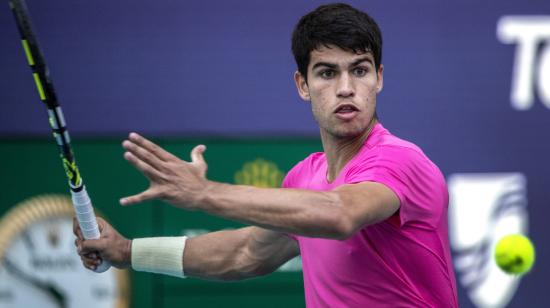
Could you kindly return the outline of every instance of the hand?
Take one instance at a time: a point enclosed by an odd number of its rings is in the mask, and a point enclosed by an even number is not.
[[[117,232],[114,228],[101,218],[97,216],[97,221],[100,233],[100,239],[84,239],[76,217],[73,217],[73,232],[76,236],[75,245],[85,267],[91,270],[95,270],[101,263],[104,260],[108,261],[113,266],[120,269],[127,268],[131,265],[131,245],[132,241],[125,238]]]
[[[127,205],[141,202],[152,199],[160,199],[178,207],[189,209],[193,209],[197,208],[201,199],[208,186],[209,181],[206,178],[207,165],[203,158],[203,154],[206,149],[205,145],[198,145],[191,152],[192,162],[186,162],[171,154],[152,142],[135,133],[131,133],[128,140],[123,141],[123,146],[126,151],[124,154],[124,158],[145,175],[150,180],[150,185],[148,189],[136,195],[124,198],[119,201],[123,205]]]

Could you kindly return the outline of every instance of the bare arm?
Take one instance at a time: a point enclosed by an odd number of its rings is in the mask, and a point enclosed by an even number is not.
[[[299,254],[299,248],[295,241],[284,234],[256,227],[249,227],[236,230],[214,232],[188,239],[184,253],[183,262],[184,273],[188,276],[205,279],[222,280],[238,280],[265,275],[275,271],[278,267]]]
[[[342,186],[331,192],[321,192],[291,189],[269,189],[246,186],[231,185],[211,182],[209,188],[205,194],[203,199],[199,202],[202,210],[219,216],[265,227],[270,229],[313,237],[317,237],[341,239],[346,238],[365,225],[374,224],[391,216],[399,207],[399,201],[396,195],[384,185],[378,183],[368,182]]]
[[[269,274],[287,261],[299,254],[298,243],[284,234],[255,227],[247,227],[235,230],[214,232],[188,239],[185,248],[183,258],[183,268],[186,275],[203,279],[222,280],[238,280]],[[131,266],[131,249],[132,241],[119,234],[110,224],[98,217],[98,222],[101,232],[100,239],[85,241],[77,221],[73,218],[73,231],[76,236],[75,244],[85,267],[93,270],[100,264],[101,260],[107,260],[114,266],[118,268],[126,268]]]
[[[204,145],[195,147],[191,154],[192,162],[183,161],[146,139],[132,132],[129,139],[122,144],[127,151],[124,157],[150,179],[150,188],[141,193],[121,200],[123,205],[136,203],[151,199],[161,199],[181,208],[193,210],[201,210],[219,216],[240,221],[276,231],[298,234],[306,236],[342,239],[348,237],[361,227],[379,222],[391,216],[398,210],[400,203],[398,197],[387,187],[379,183],[367,182],[342,186],[330,192],[323,192],[287,189],[269,189],[218,183],[206,179],[207,166],[202,154],[205,149]]]

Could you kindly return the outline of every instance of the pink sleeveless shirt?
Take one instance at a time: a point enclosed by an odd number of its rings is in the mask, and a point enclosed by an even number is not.
[[[393,136],[378,122],[368,137],[362,149],[342,170],[332,184],[327,181],[327,162],[324,153],[314,153],[296,165],[287,175],[282,187],[324,191],[330,191],[342,185],[368,181],[381,183],[393,191],[400,200],[400,208],[396,214],[384,221],[363,228],[346,240],[336,240],[289,235],[299,243],[302,258],[306,304],[309,308],[326,307],[458,307],[455,280],[449,248],[447,218],[448,194],[444,178],[439,170],[416,145]]]

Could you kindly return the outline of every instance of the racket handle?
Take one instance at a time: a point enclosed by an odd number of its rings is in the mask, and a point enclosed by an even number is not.
[[[71,190],[72,200],[73,205],[75,210],[77,219],[81,230],[85,239],[100,239],[100,233],[96,219],[91,201],[87,193],[85,186],[83,186],[81,191],[75,192]],[[101,273],[109,269],[111,265],[107,261],[103,260],[101,264],[96,268],[95,272]]]

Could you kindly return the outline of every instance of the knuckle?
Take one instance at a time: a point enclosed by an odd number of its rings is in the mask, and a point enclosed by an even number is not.
[[[158,189],[158,190],[155,195],[161,198],[162,199],[166,199],[171,197],[171,195],[170,190],[169,190],[165,188],[161,189]]]
[[[168,172],[160,172],[159,177],[158,175],[159,179],[163,182],[167,182],[170,181],[171,176],[170,176]],[[166,168],[166,170],[170,170],[170,168]]]
[[[165,190],[159,190],[159,191],[149,194],[152,196],[150,197],[155,196],[156,196],[161,199],[165,199],[168,195]]]

